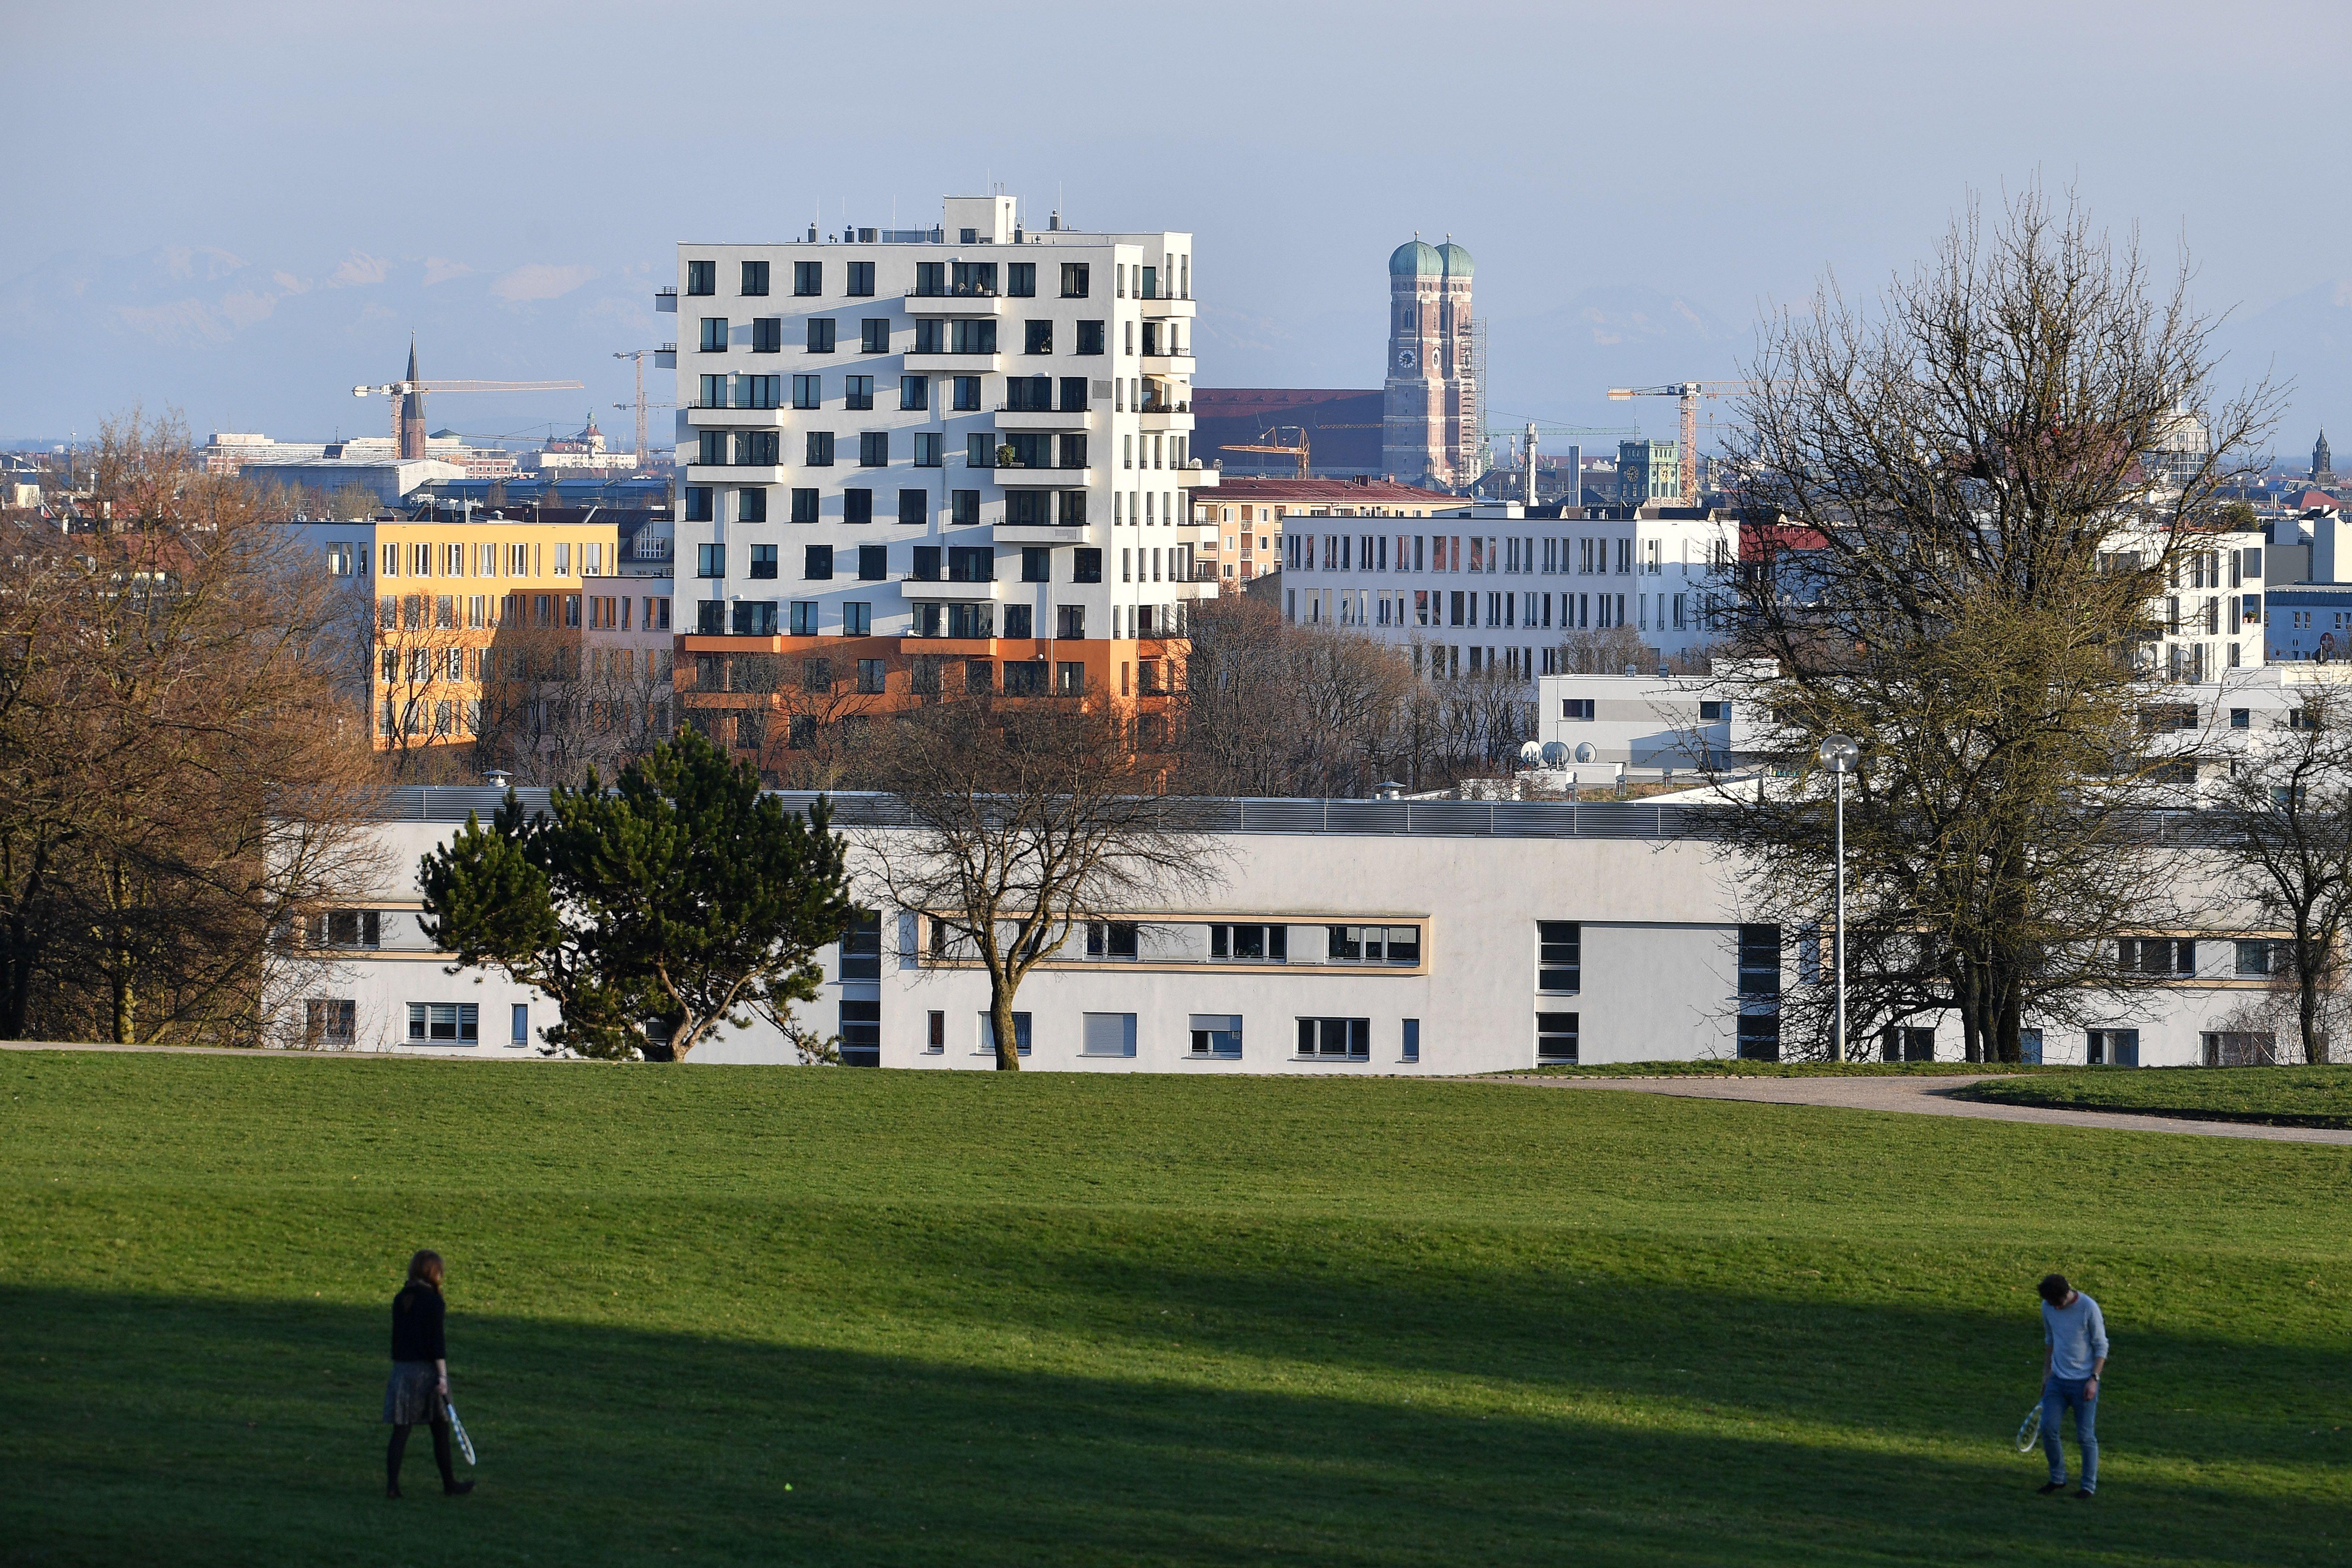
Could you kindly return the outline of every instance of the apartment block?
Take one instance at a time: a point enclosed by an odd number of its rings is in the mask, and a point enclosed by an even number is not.
[[[1099,234],[1023,226],[1013,197],[947,197],[940,225],[920,231],[856,228],[776,243],[680,244],[676,288],[656,303],[679,313],[677,611],[687,701],[746,745],[762,724],[741,720],[758,702],[736,689],[739,659],[794,669],[794,688],[853,692],[883,707],[934,690],[1102,695],[1141,701],[1165,688],[1191,604],[1217,591],[1197,561],[1191,492],[1218,480],[1190,451],[1193,254],[1187,233]]]
[[[1424,518],[1461,509],[1464,500],[1449,493],[1368,479],[1238,479],[1227,476],[1213,493],[1196,498],[1193,514],[1203,529],[1197,559],[1212,566],[1219,583],[1234,586],[1280,568],[1282,530],[1286,518],[1372,517]]]

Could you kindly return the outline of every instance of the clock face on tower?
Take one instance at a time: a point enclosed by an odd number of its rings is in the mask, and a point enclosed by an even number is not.
[[[1397,363],[1402,368],[1411,368],[1415,361],[1415,352],[1410,348],[1402,348],[1397,352]]]

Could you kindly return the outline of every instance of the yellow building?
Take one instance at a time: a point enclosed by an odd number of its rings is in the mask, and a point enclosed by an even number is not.
[[[1282,529],[1286,517],[1317,516],[1423,518],[1466,507],[1465,498],[1382,480],[1226,478],[1216,491],[1194,496],[1194,521],[1215,530],[1215,537],[1202,543],[1198,559],[1213,564],[1218,580],[1228,587],[1279,570],[1283,563]]]

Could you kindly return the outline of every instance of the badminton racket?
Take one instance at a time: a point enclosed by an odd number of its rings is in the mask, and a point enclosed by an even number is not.
[[[2036,1403],[2018,1427],[2015,1438],[2015,1448],[2020,1454],[2030,1453],[2038,1443],[2042,1423],[2042,1409],[2040,1404]]]
[[[457,1447],[469,1465],[477,1464],[476,1451],[453,1404],[445,1401],[445,1409]]]

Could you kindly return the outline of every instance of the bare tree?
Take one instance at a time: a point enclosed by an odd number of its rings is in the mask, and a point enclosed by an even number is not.
[[[2330,1060],[2331,1029],[2344,987],[2346,928],[2352,921],[2352,703],[2315,694],[2293,717],[2294,723],[2263,733],[2233,769],[2216,803],[2228,824],[2222,844],[2243,879],[2261,923],[2285,931],[2264,965],[2292,1001],[2292,1016],[2305,1061],[2319,1065]]]
[[[862,859],[866,879],[929,923],[932,958],[975,957],[987,973],[997,1068],[1019,1068],[1013,1003],[1033,968],[1054,958],[1083,922],[1129,910],[1160,909],[1202,891],[1220,874],[1195,801],[1153,793],[1154,780],[1129,746],[1117,712],[1061,699],[1016,702],[962,698],[908,711],[894,720],[886,780],[914,820],[912,834],[891,834],[887,847],[867,846]]]
[[[2016,199],[1989,233],[1971,206],[1930,264],[1861,309],[1826,284],[1808,309],[1767,321],[1736,458],[1775,552],[1738,573],[1738,664],[1717,677],[1729,694],[1780,720],[1761,740],[1767,763],[1801,779],[1795,792],[1764,791],[1732,813],[1725,848],[1741,858],[1758,915],[1801,927],[1818,923],[1832,857],[1828,795],[1814,776],[1818,742],[1836,731],[1862,741],[1865,765],[1849,795],[1846,838],[1855,926],[1916,933],[1963,1025],[1969,1059],[2017,1060],[2025,1014],[2061,1015],[2076,998],[2139,983],[2118,942],[2175,910],[2176,884],[2146,829],[2147,791],[2190,765],[2179,744],[2151,750],[2138,719],[2157,679],[2136,658],[2173,555],[2213,518],[2216,493],[2267,427],[2277,400],[2267,385],[2231,398],[2214,395],[2210,324],[2189,309],[2186,271],[2158,298],[2137,248],[2113,247],[2073,204],[2059,212],[2036,190]],[[2148,460],[2189,419],[2210,437],[2164,487],[2152,483]]]
[[[1561,673],[1620,674],[1629,670],[1647,675],[1660,668],[1660,655],[1632,628],[1621,624],[1605,629],[1571,631],[1563,636],[1559,646]]]

